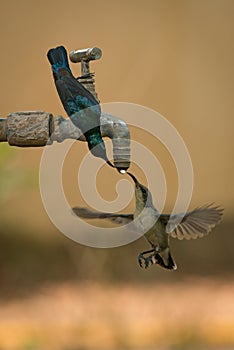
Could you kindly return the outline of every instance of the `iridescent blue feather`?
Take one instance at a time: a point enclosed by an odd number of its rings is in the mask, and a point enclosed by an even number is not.
[[[62,46],[60,46],[49,50],[47,55],[52,67],[52,69],[56,87],[61,101],[66,112],[73,122],[84,134],[88,143],[89,148],[94,155],[103,159],[108,162],[104,143],[102,139],[100,128],[100,123],[101,109],[99,103],[91,93],[73,76],[69,66],[66,49]]]

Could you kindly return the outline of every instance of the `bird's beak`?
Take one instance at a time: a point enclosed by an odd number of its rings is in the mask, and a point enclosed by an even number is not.
[[[114,165],[108,160],[106,160],[106,163],[110,166],[114,168]]]
[[[138,181],[134,175],[129,172],[125,172],[133,179],[134,182],[136,187],[139,187],[140,185]]]

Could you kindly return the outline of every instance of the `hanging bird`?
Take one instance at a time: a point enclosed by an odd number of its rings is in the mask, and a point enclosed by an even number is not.
[[[62,46],[61,46],[48,50],[47,56],[52,66],[53,75],[56,87],[61,101],[65,110],[69,117],[72,117],[72,121],[83,133],[88,143],[88,146],[92,154],[97,157],[104,159],[110,166],[114,167],[107,158],[105,145],[102,138],[100,128],[100,123],[101,109],[99,103],[95,98],[73,75],[70,69],[66,49]]]
[[[90,210],[86,208],[74,207],[73,211],[77,216],[88,219],[108,219],[119,224],[125,224],[133,222],[133,226],[138,232],[142,232],[147,241],[150,245],[152,249],[142,252],[138,257],[139,266],[146,268],[153,264],[157,264],[166,269],[173,270],[177,269],[176,263],[170,253],[169,242],[170,237],[181,239],[179,240],[202,237],[208,234],[221,220],[223,212],[222,208],[215,206],[209,205],[198,208],[190,212],[186,213],[177,214],[170,217],[170,214],[160,214],[154,206],[151,193],[146,187],[139,183],[135,176],[128,172],[127,173],[135,181],[135,194],[136,208],[134,214],[126,214],[104,213]]]

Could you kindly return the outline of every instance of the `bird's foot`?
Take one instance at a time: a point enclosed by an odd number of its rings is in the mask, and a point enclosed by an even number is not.
[[[153,255],[151,255],[146,258],[141,254],[139,254],[138,258],[138,262],[141,268],[145,268],[145,269],[149,268],[153,263],[154,265],[154,262],[152,258],[155,256]]]
[[[142,254],[139,254],[138,257],[138,262],[141,268],[145,267],[145,263],[146,259]]]
[[[143,268],[147,269],[153,262],[152,263],[152,258],[155,254],[155,248],[152,249],[147,251],[145,251],[139,254],[138,258],[138,262],[141,268]],[[145,257],[145,255],[151,253],[154,252],[154,254],[149,255],[151,256]]]

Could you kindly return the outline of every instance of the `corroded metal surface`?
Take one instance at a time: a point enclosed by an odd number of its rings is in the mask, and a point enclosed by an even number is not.
[[[54,116],[50,113],[41,111],[24,111],[18,112],[10,113],[7,118],[0,118],[0,142],[6,141],[11,145],[22,147],[33,147],[44,146],[47,144],[51,144],[55,141],[62,142],[67,139],[75,139],[81,141],[86,141],[85,137],[80,130],[73,124],[72,119],[66,119],[61,116]],[[100,124],[102,137],[107,137],[112,140],[113,148],[113,157],[115,166],[119,168],[126,169],[130,166],[130,133],[127,124],[122,120],[110,114],[102,113],[100,119]],[[81,77],[77,79],[97,98],[94,82],[94,74],[90,74],[90,61],[100,59],[102,55],[101,49],[96,47],[79,50],[75,50],[70,53],[70,60],[73,62],[81,62]]]
[[[25,147],[37,147],[46,145],[50,136],[50,124],[52,120],[52,114],[46,112],[38,111],[24,111],[22,112],[15,112],[8,115],[7,120],[7,132],[6,134],[8,143],[11,145]]]
[[[106,113],[102,113],[101,118],[101,132],[103,137],[107,137],[111,138],[113,146],[113,153],[114,165],[118,168],[127,169],[130,165],[130,132],[128,127],[126,123],[122,120],[110,114]]]
[[[67,139],[74,139],[82,141],[86,141],[85,137],[80,130],[74,125],[70,119],[59,116],[54,117],[51,113],[39,111],[24,111],[22,112],[16,112],[9,114],[7,118],[3,119],[0,119],[0,141],[7,141],[11,146],[28,147],[38,147],[55,142],[62,142]],[[101,113],[100,124],[102,137],[107,137],[111,139],[113,146],[113,157],[115,166],[119,168],[128,168],[130,164],[130,133],[127,124],[120,119],[110,114]]]
[[[7,119],[5,118],[0,118],[0,142],[7,141]]]
[[[100,59],[102,55],[102,52],[100,48],[95,47],[91,48],[90,48],[71,51],[69,55],[70,59],[73,63],[81,63],[81,76],[82,77],[78,78],[79,82],[85,86],[85,88],[91,92],[98,101],[98,99],[97,94],[95,90],[95,83],[94,74],[90,74],[90,61]]]
[[[97,60],[101,58],[102,56],[102,52],[100,48],[94,47],[95,48],[91,48],[76,50],[72,51],[69,56],[71,61],[74,63],[81,62],[84,60],[87,61],[93,60]]]

